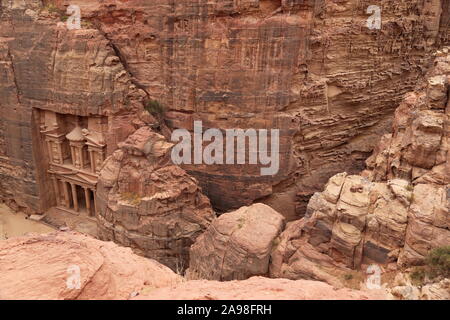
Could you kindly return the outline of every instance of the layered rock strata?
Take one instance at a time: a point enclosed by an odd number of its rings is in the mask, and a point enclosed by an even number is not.
[[[132,247],[136,252],[156,260],[180,272],[187,268],[189,261],[189,248],[198,236],[205,231],[211,221],[215,216],[207,197],[203,195],[197,181],[178,166],[170,165],[170,152],[173,145],[167,142],[164,137],[152,131],[148,126],[144,126],[128,137],[124,142],[119,144],[120,149],[114,152],[105,162],[100,174],[97,193],[99,209],[99,213],[97,217],[100,239],[107,240],[112,240],[122,245]]]
[[[450,212],[449,208],[450,158],[449,146],[450,128],[450,58],[449,49],[438,51],[434,66],[424,82],[408,95],[396,111],[392,133],[384,136],[373,154],[367,161],[367,169],[359,175],[338,174],[330,179],[323,192],[315,194],[310,200],[306,217],[291,224],[281,236],[281,243],[274,252],[272,258],[271,275],[277,277],[322,279],[330,281],[330,270],[358,269],[363,265],[374,263],[401,267],[422,264],[425,257],[432,248],[450,245]]]
[[[80,116],[97,115],[108,116],[108,156],[117,148],[117,144],[138,128],[132,124],[142,112],[142,100],[150,97],[159,101],[166,107],[165,121],[173,128],[192,129],[193,120],[201,120],[206,128],[280,129],[280,170],[276,176],[261,176],[257,165],[222,166],[185,166],[195,176],[216,208],[226,210],[262,200],[290,219],[295,219],[304,214],[306,202],[315,191],[320,190],[330,176],[343,171],[354,173],[362,169],[364,161],[388,126],[394,109],[406,92],[410,91],[429,65],[430,53],[449,40],[450,8],[446,0],[378,1],[382,14],[382,29],[367,28],[369,1],[352,0],[342,1],[321,0],[295,1],[256,0],[242,1],[216,1],[72,0],[18,1],[1,2],[0,32],[1,106],[0,128],[1,198],[16,201],[18,206],[42,213],[56,203],[46,176],[45,148],[38,138],[33,108]],[[65,5],[80,5],[82,30],[67,30],[63,22],[66,18]],[[53,10],[53,3],[62,11]]]
[[[117,148],[117,143],[123,140],[138,127],[133,123],[138,119],[137,115],[143,110],[142,99],[146,96],[145,92],[133,85],[132,80],[108,41],[98,30],[88,27],[78,30],[68,30],[57,15],[42,4],[40,0],[22,1],[13,1],[0,2],[0,110],[0,198],[18,209],[26,209],[30,212],[43,213],[50,208],[58,204],[53,184],[48,172],[51,153],[42,133],[44,126],[42,114],[53,113],[72,119],[101,117],[106,119],[104,142],[107,156]],[[61,125],[56,120],[48,127]],[[70,126],[68,132],[55,132],[61,136],[70,132]]]
[[[117,299],[122,300],[131,298],[144,288],[155,288],[175,285],[183,279],[168,268],[154,261],[133,254],[131,249],[120,247],[113,243],[100,241],[74,232],[61,232],[44,235],[33,234],[0,242],[0,298],[14,300],[74,300],[99,299],[104,300]]]

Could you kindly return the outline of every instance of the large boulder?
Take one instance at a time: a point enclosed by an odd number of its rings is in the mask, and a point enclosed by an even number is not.
[[[131,249],[118,246],[111,242],[105,242],[74,232],[59,232],[45,235],[32,234],[27,236],[0,241],[0,299],[62,299],[66,300],[79,299],[128,299],[144,288],[155,288],[174,285],[181,281],[181,277],[177,275],[168,268],[154,261],[133,254]]]
[[[391,270],[424,263],[424,259],[429,250],[450,244],[449,208],[450,158],[449,140],[450,134],[450,102],[448,94],[450,79],[450,55],[448,50],[438,51],[434,69],[430,70],[425,81],[419,84],[415,92],[409,93],[396,112],[392,134],[383,136],[373,155],[367,160],[367,169],[359,175],[338,174],[330,179],[323,192],[317,193],[310,199],[305,217],[291,224],[280,237],[280,243],[272,254],[271,276],[295,279],[309,279],[322,280],[337,285],[340,276],[353,270],[365,271],[367,266],[374,263]]]
[[[188,273],[189,278],[197,279],[224,280],[245,279],[257,275],[268,275],[268,270],[271,250],[276,244],[275,240],[282,231],[284,224],[284,218],[280,214],[264,204],[255,204],[249,207],[243,207],[235,211],[222,215],[214,221],[204,234],[199,237],[190,250],[190,263]]]
[[[395,278],[393,283],[393,287],[388,290],[388,295],[390,299],[405,300],[450,300],[450,279],[439,279],[431,281],[428,279],[426,284],[419,285],[417,284],[413,284],[411,280],[411,274],[399,273]]]

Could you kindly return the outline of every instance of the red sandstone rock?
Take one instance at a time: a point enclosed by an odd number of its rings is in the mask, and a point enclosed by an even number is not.
[[[178,167],[166,166],[168,143],[144,127],[156,121],[144,115],[142,104],[150,95],[167,106],[166,120],[172,128],[191,128],[193,120],[202,120],[207,127],[229,128],[281,128],[281,170],[278,176],[261,178],[256,167],[187,167],[218,208],[233,208],[278,193],[263,200],[291,219],[304,212],[304,204],[335,172],[348,171],[349,175],[339,175],[331,179],[324,192],[311,198],[305,221],[293,223],[283,235],[273,255],[272,274],[293,278],[304,277],[334,281],[327,272],[359,267],[366,260],[382,263],[396,261],[400,264],[418,264],[431,247],[449,243],[448,186],[449,182],[448,49],[439,53],[433,70],[424,84],[406,98],[396,112],[393,134],[384,136],[377,150],[367,163],[369,169],[360,176],[351,175],[361,169],[363,162],[387,127],[393,110],[406,92],[410,91],[423,76],[431,60],[431,52],[450,40],[450,3],[444,0],[379,1],[384,11],[382,31],[367,30],[364,2],[356,1],[282,1],[281,6],[265,1],[210,1],[207,8],[197,1],[174,1],[172,6],[162,1],[70,0],[82,7],[84,30],[67,31],[57,14],[43,8],[38,0],[1,2],[0,33],[0,174],[0,197],[18,208],[41,213],[56,203],[47,174],[47,151],[37,129],[40,125],[38,113],[47,110],[70,116],[107,116],[107,150],[111,157],[105,165],[98,193],[102,209],[98,218],[103,238],[114,240],[156,257],[173,266],[177,260],[186,261],[189,246],[208,225],[212,215],[208,200],[201,194],[196,181]],[[54,0],[60,7],[68,1]]]
[[[272,255],[271,276],[294,279],[303,278],[321,280],[336,284],[336,279],[330,276],[338,270],[359,269],[364,264],[376,263],[382,265],[395,262],[400,266],[423,264],[424,258],[432,248],[450,245],[450,219],[448,187],[450,180],[450,142],[450,102],[448,94],[450,79],[450,55],[447,49],[438,53],[434,67],[429,73],[426,81],[418,86],[414,93],[409,94],[397,110],[392,134],[384,136],[372,156],[367,161],[368,169],[359,176],[342,173],[331,178],[322,193],[317,193],[311,198],[305,218],[290,225],[280,237],[281,242]]]
[[[120,247],[110,242],[104,242],[73,232],[59,232],[46,235],[30,235],[0,242],[0,299],[7,299],[132,299],[302,299],[385,299],[385,291],[369,291],[365,292],[346,289],[336,290],[325,283],[310,281],[292,281],[284,279],[272,279],[256,277],[243,281],[220,282],[212,281],[184,281],[169,269],[154,261],[136,255],[128,248]],[[67,282],[73,274],[68,270],[74,266],[78,266],[80,271],[80,288],[68,287]]]
[[[281,128],[280,171],[274,178],[260,177],[257,166],[202,166],[185,168],[195,176],[216,207],[223,209],[236,208],[275,193],[265,201],[291,220],[304,214],[305,204],[314,192],[322,189],[328,178],[339,172],[357,173],[379,138],[387,130],[394,108],[423,75],[435,48],[449,42],[450,6],[446,0],[382,0],[378,3],[383,9],[382,30],[368,30],[366,3],[357,0],[341,1],[249,1],[213,0],[206,4],[197,1],[133,0],[48,0],[46,4],[56,3],[63,12],[66,4],[81,5],[82,30],[67,30],[62,22],[63,14],[43,8],[38,0],[23,2],[2,1],[0,24],[0,84],[1,102],[0,142],[1,198],[16,200],[19,205],[41,213],[53,206],[55,201],[46,176],[46,150],[39,140],[33,108],[80,116],[99,115],[108,117],[107,147],[109,156],[124,139],[138,128],[137,122],[154,123],[153,119],[142,115],[142,102],[149,97],[159,100],[167,108],[166,121],[171,127],[191,129],[193,120],[201,120],[209,128]],[[440,80],[436,80],[429,92],[437,104],[443,98],[439,93]],[[420,150],[413,144],[411,151]]]
[[[225,282],[200,280],[184,282],[172,288],[168,287],[149,291],[147,293],[145,289],[134,299],[145,300],[157,300],[155,299],[172,300],[246,300],[250,299],[263,300],[383,300],[387,298],[386,294],[383,290],[369,291],[360,291],[348,289],[336,289],[326,283],[314,281],[302,280],[295,281],[284,279],[271,279],[260,277],[254,277],[243,281],[231,281]]]
[[[196,180],[179,167],[170,164],[170,152],[173,145],[167,142],[164,137],[154,132],[149,127],[142,127],[120,144],[120,149],[106,160],[100,174],[97,194],[100,211],[97,217],[100,240],[112,240],[122,245],[131,247],[138,253],[154,259],[180,272],[187,268],[189,261],[189,248],[195,240],[208,226],[214,215],[208,199],[202,193]]]
[[[205,232],[199,237],[190,249],[190,262],[187,274],[188,278],[193,279],[228,280],[241,280],[257,275],[267,275],[271,250],[276,245],[274,241],[281,232],[284,225],[284,219],[280,214],[264,204],[255,204],[249,207],[243,207],[235,211],[226,213],[215,219]]]
[[[168,268],[154,261],[133,254],[131,249],[120,247],[110,242],[104,242],[73,232],[59,232],[46,235],[32,235],[6,240],[0,242],[0,299],[129,299],[135,292],[139,292],[144,286],[148,288],[155,288],[176,285],[182,278],[175,274]],[[71,281],[73,274],[70,270],[75,266],[79,268],[80,286],[78,290],[76,283]]]

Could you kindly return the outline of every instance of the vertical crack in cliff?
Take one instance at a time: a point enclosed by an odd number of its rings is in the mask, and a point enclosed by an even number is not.
[[[123,67],[127,72],[130,76],[130,79],[133,84],[138,88],[144,91],[148,98],[150,98],[151,97],[145,86],[140,83],[134,75],[130,68],[128,63],[125,57],[121,52],[117,45],[114,44],[113,40],[109,38],[106,32],[102,30],[100,24],[96,24],[96,28],[103,36],[109,43],[115,54],[119,59]]]
[[[7,54],[9,61],[10,59],[11,66],[11,70],[13,74],[13,79],[14,85],[16,89],[16,95],[18,103],[21,104],[21,100],[20,95],[21,97],[21,91],[17,81],[16,72],[14,64],[13,58],[10,51],[9,44],[8,46],[8,50]]]
[[[61,32],[57,31],[55,42],[54,51],[52,59],[52,75],[54,86],[55,88],[56,86],[55,79],[55,75],[56,59],[58,51],[58,47],[60,39],[60,33]],[[52,93],[54,97],[55,96],[55,92],[53,91]]]

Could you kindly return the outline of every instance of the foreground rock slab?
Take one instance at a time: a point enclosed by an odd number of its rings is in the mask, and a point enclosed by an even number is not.
[[[284,220],[283,216],[265,204],[255,204],[249,207],[243,207],[235,211],[224,214],[215,220],[203,235],[199,237],[190,250],[190,263],[188,273],[189,279],[232,280],[242,280],[257,275],[268,275],[270,254],[275,240],[281,232],[284,226]]]
[[[64,300],[87,299],[128,299],[133,296],[143,288],[156,288],[178,284],[181,278],[166,267],[153,260],[147,259],[133,254],[131,249],[120,247],[111,242],[104,242],[73,232],[59,232],[46,235],[38,235],[34,234],[0,242],[0,299],[39,299]]]
[[[289,299],[296,300],[382,300],[386,299],[386,294],[383,290],[369,291],[359,291],[348,289],[341,289],[337,290],[331,286],[323,282],[304,280],[271,279],[262,277],[253,277],[243,281],[230,281],[226,282],[199,280],[185,282],[171,288],[170,287],[157,289],[147,293],[145,289],[139,296],[134,299],[145,300],[161,299],[166,300],[245,300],[251,299],[260,300],[285,300]]]

